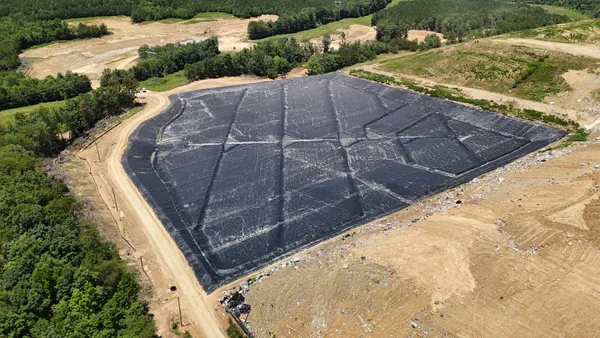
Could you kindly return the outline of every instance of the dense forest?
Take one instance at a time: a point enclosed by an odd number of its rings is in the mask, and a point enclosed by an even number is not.
[[[423,29],[443,33],[451,43],[470,38],[488,36],[519,30],[560,23],[568,21],[566,16],[551,14],[539,7],[494,0],[486,1],[460,0],[421,0],[417,1],[403,1],[394,6],[375,13],[372,19],[372,24],[377,26],[379,30],[394,31],[396,25],[404,29]],[[387,35],[379,33],[380,38],[393,38],[394,36]]]
[[[8,127],[0,126],[0,336],[10,338],[35,337],[130,337],[149,338],[156,337],[154,321],[138,298],[139,288],[136,278],[119,257],[115,246],[102,240],[93,224],[80,218],[80,205],[61,182],[51,177],[42,170],[39,157],[53,155],[69,144],[63,133],[67,130],[73,131],[72,138],[81,135],[100,118],[121,112],[132,105],[137,84],[128,75],[118,72],[106,72],[101,88],[71,100],[65,108],[55,110],[41,109],[27,116],[18,114],[14,123]]]
[[[373,13],[386,7],[392,0],[373,0],[366,2],[359,2],[335,9],[321,8],[306,8],[294,14],[284,15],[274,22],[270,21],[266,23],[262,21],[254,21],[249,23],[248,28],[248,35],[250,39],[259,39],[274,35],[298,32],[304,30],[315,28],[319,25],[326,24],[343,18],[354,17],[359,17]]]
[[[102,16],[122,15],[131,16],[135,22],[173,17],[189,18],[201,12],[225,12],[240,17],[246,18],[263,14],[291,15],[299,12],[303,9],[308,7],[329,9],[336,9],[335,1],[329,0],[84,0],[23,0],[19,1],[4,1],[0,3],[0,17],[18,13],[44,20]],[[352,8],[371,1],[351,0],[341,1],[343,8]]]
[[[532,4],[550,5],[571,8],[590,15],[595,18],[600,18],[600,0],[517,0],[516,2]]]
[[[237,76],[245,74],[260,76],[267,76],[270,78],[276,78],[278,74],[286,74],[294,67],[298,66],[307,61],[310,56],[315,53],[314,46],[304,43],[300,44],[294,39],[283,38],[276,42],[268,41],[259,43],[252,49],[244,49],[240,52],[236,53],[225,53],[212,56],[204,60],[191,64],[185,66],[185,72],[189,81],[194,81],[207,78],[217,78],[227,76]]]
[[[4,72],[0,74],[0,110],[26,106],[46,102],[62,100],[74,97],[80,94],[89,92],[92,88],[88,77],[68,72],[64,75],[59,73],[57,77],[49,76],[42,80],[37,79],[25,76],[21,73],[13,72]]]
[[[65,22],[56,19],[52,20],[32,20],[19,15],[0,18],[0,71],[11,70],[16,68],[20,63],[18,55],[22,50],[35,46],[57,41],[90,38],[94,38],[109,34],[108,28],[103,24],[98,26],[92,25],[86,25],[82,23],[76,26],[70,26]]]
[[[137,65],[129,70],[137,80],[141,81],[153,77],[161,77],[184,69],[186,64],[191,64],[215,55],[219,54],[218,43],[218,39],[214,36],[203,41],[184,44],[169,44],[162,46],[155,46],[151,47],[146,45],[142,46],[138,51],[140,59]]]

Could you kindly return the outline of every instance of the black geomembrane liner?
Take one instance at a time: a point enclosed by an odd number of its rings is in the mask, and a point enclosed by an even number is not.
[[[361,224],[406,207],[423,198],[465,182],[561,138],[564,132],[547,126],[507,117],[478,109],[336,73],[326,75],[204,90],[171,96],[171,106],[160,114],[146,121],[132,134],[123,162],[125,169],[175,240],[195,271],[200,282],[208,291],[263,266],[272,261]]]

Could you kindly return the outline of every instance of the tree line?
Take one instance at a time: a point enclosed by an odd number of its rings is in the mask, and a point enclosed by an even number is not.
[[[92,90],[90,81],[88,77],[84,75],[80,75],[68,72],[64,75],[59,73],[56,77],[48,76],[45,79],[41,80],[26,76],[19,72],[5,72],[0,74],[0,110],[20,107],[32,105],[44,102],[48,102],[68,99]]]
[[[0,146],[17,144],[27,150],[32,152],[38,156],[50,156],[55,155],[66,147],[71,140],[83,135],[100,120],[109,116],[121,113],[125,110],[133,106],[137,89],[137,82],[130,73],[123,70],[105,70],[101,79],[101,86],[97,89],[68,100],[65,106],[61,108],[50,109],[42,108],[28,114],[16,113],[15,122],[7,126],[0,126]]]
[[[18,55],[22,51],[31,47],[57,41],[100,37],[109,34],[108,28],[104,24],[98,25],[88,25],[81,23],[76,26],[70,26],[65,22],[57,19],[51,20],[32,20],[21,15],[15,15],[13,16],[0,18],[0,71],[12,70],[18,67],[20,63]]]
[[[330,50],[328,36],[324,37],[322,41],[323,53],[312,55],[306,64],[309,75],[323,74],[334,71],[360,63],[375,59],[377,55],[385,53],[396,53],[402,50],[421,51],[437,48],[441,46],[441,39],[435,34],[431,34],[425,38],[422,42],[407,39],[407,31],[403,31],[405,32],[385,41],[373,41],[363,42],[357,41],[353,43],[348,43],[342,42],[338,50]]]
[[[218,40],[215,36],[202,41],[183,44],[169,44],[162,46],[152,46],[144,45],[138,51],[140,62],[129,70],[137,80],[142,81],[152,77],[161,77],[184,69],[185,65],[194,63],[199,61],[219,54]]]
[[[315,28],[319,25],[325,24],[345,18],[354,17],[359,17],[373,13],[386,7],[392,0],[374,0],[367,2],[361,2],[349,3],[340,8],[305,8],[297,13],[282,16],[275,21],[264,22],[262,21],[254,21],[250,22],[247,29],[249,38],[254,40],[280,34],[293,33],[309,29]]]
[[[54,156],[67,145],[69,140],[85,132],[100,118],[122,112],[133,104],[136,85],[135,80],[121,71],[104,73],[102,87],[69,101],[65,108],[52,110],[41,109],[29,115],[18,114],[15,122],[7,127],[0,126],[0,249],[0,336],[10,338],[33,337],[128,337],[157,338],[154,322],[145,305],[139,301],[140,288],[134,275],[120,258],[114,245],[103,240],[92,223],[81,218],[81,206],[68,191],[65,185],[42,170],[39,156]],[[65,131],[71,131],[71,136],[65,136]]]
[[[293,68],[300,65],[308,60],[310,56],[315,53],[315,47],[310,43],[299,43],[293,38],[283,38],[276,41],[267,41],[256,44],[251,50],[246,48],[239,52],[235,53],[229,53],[217,54],[198,62],[191,64],[185,66],[185,72],[189,81],[194,81],[209,78],[217,78],[227,76],[238,76],[243,74],[275,78],[279,75],[287,74]]]
[[[141,61],[137,65],[125,72],[138,80],[145,80],[152,77],[160,77],[177,72],[183,69],[189,81],[229,76],[250,75],[273,78],[287,74],[292,68],[305,64],[310,74],[321,74],[337,70],[352,65],[374,59],[376,55],[384,53],[396,53],[401,50],[417,51],[440,47],[442,42],[437,35],[431,34],[422,42],[407,39],[407,29],[397,32],[393,39],[381,38],[380,41],[347,43],[343,42],[337,50],[330,49],[330,36],[324,37],[320,45],[309,42],[299,42],[294,38],[283,38],[258,42],[251,49],[245,48],[239,52],[227,53],[220,53],[217,39],[213,37],[203,41],[184,44],[171,44],[163,46],[142,46],[138,52]]]
[[[238,17],[246,18],[263,14],[292,15],[310,7],[320,9],[337,9],[334,1],[328,0],[83,0],[59,0],[49,1],[27,0],[19,1],[4,1],[0,3],[0,16],[6,16],[20,13],[38,20],[47,20],[102,16],[126,15],[131,17],[133,22],[139,22],[157,20],[168,18],[177,18],[188,19],[199,13],[206,12],[223,12],[232,14]],[[357,13],[363,8],[369,7],[369,1],[350,0],[341,10]]]
[[[569,20],[566,16],[549,13],[542,8],[509,2],[490,0],[479,1],[463,0],[417,0],[413,1],[403,1],[394,6],[375,13],[372,18],[372,24],[378,27],[380,37],[393,38],[393,34],[396,30],[415,29],[422,29],[442,33],[450,43],[458,42],[471,38],[489,36],[520,30],[561,23]]]

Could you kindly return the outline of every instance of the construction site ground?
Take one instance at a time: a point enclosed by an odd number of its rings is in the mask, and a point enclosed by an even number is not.
[[[240,50],[251,45],[247,40],[247,25],[252,20],[276,20],[278,16],[270,15],[264,15],[254,19],[220,18],[213,21],[181,22],[167,23],[155,22],[147,24],[132,24],[129,17],[105,17],[97,18],[85,23],[90,24],[105,24],[113,34],[99,38],[51,44],[25,51],[20,57],[33,60],[32,64],[27,71],[32,77],[41,78],[59,73],[64,73],[69,70],[81,74],[87,75],[92,81],[93,86],[97,85],[101,74],[105,68],[116,69],[128,69],[137,63],[139,47],[145,44],[150,45],[161,45],[169,43],[184,42],[214,36],[219,37],[219,50],[224,51]]]
[[[246,277],[206,296],[180,251],[124,172],[120,162],[130,134],[141,122],[167,108],[169,94],[264,80],[242,77],[200,81],[163,93],[144,93],[139,97],[145,108],[115,126],[80,152],[75,147],[63,156],[62,170],[71,189],[87,206],[86,210],[101,223],[102,233],[119,247],[121,255],[139,272],[144,294],[162,337],[178,337],[172,325],[179,322],[178,297],[181,303],[184,326],[177,331],[190,331],[193,337],[223,337],[228,318],[217,302],[223,295],[238,287],[248,287],[247,302],[253,307],[247,323],[257,337],[433,337],[450,336],[475,337],[594,337],[600,330],[600,198],[598,190],[600,174],[600,142],[594,141],[599,133],[591,134],[591,141],[548,152],[534,153],[453,190],[442,193],[409,208],[358,228],[263,269],[261,278],[248,285]],[[111,18],[107,25],[116,34],[96,40],[97,45],[82,41],[52,45],[24,52],[29,57],[47,57],[34,63],[32,75],[40,77],[69,69],[82,71],[94,78],[103,67],[118,68],[131,66],[135,61],[135,49],[122,53],[124,49],[143,44],[183,41],[203,36],[190,29],[197,25],[216,27],[214,21],[181,26],[181,36],[176,34],[180,23],[140,25],[140,32],[124,18]],[[598,116],[581,113],[577,98],[565,91],[563,101],[550,102],[514,101],[521,105],[540,104],[536,109],[548,112],[556,110],[584,124],[594,124]],[[461,87],[466,95],[506,102],[514,99],[509,96]],[[577,72],[563,75],[576,94],[579,86],[591,86]],[[123,34],[114,47],[101,41],[119,37],[116,22],[123,26]],[[237,20],[221,24],[224,29],[233,29]],[[154,28],[157,33],[147,43],[143,34],[150,35]],[[246,43],[235,35],[236,47]],[[431,79],[424,79],[431,85],[443,84]],[[536,39],[530,46],[542,49]],[[92,57],[80,55],[94,49]]]

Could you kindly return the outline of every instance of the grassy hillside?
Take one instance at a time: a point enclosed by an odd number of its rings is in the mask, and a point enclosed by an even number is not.
[[[65,106],[67,101],[63,100],[64,101],[47,102],[29,106],[16,108],[0,111],[0,125],[5,125],[13,121],[16,114],[20,112],[26,114],[28,114],[40,108],[60,108]]]
[[[564,15],[568,17],[570,21],[578,21],[588,19],[592,18],[591,17],[576,10],[558,6],[546,5],[534,5],[542,8],[548,12],[554,14]]]
[[[555,25],[511,33],[510,36],[515,37],[526,38],[565,43],[572,43],[595,44],[600,43],[600,19],[596,19],[592,20],[587,20],[568,23],[567,24]]]
[[[471,43],[429,52],[416,54],[382,63],[382,67],[389,71],[432,79],[440,82],[488,90],[528,99],[540,101],[549,94],[566,91],[570,89],[568,85],[561,76],[569,70],[578,70],[597,67],[597,60],[592,58],[580,57],[562,53],[550,53],[538,52],[526,47],[504,45],[486,41],[478,43]]]

